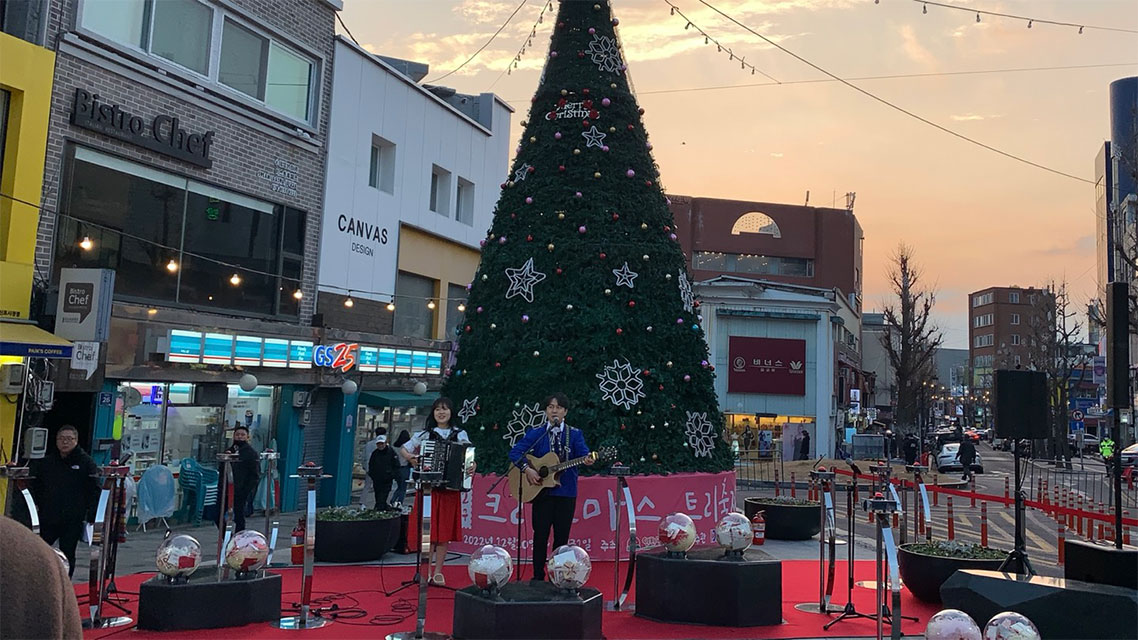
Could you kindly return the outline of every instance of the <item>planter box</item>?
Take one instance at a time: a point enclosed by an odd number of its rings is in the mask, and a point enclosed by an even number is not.
[[[352,521],[317,521],[314,553],[316,561],[344,563],[372,561],[377,560],[392,549],[399,535],[400,517],[378,520]]]
[[[931,556],[912,552],[907,549],[911,544],[899,546],[898,561],[902,582],[915,597],[925,602],[941,603],[940,587],[958,570],[978,570],[997,571],[1004,559],[973,559],[949,557]]]
[[[744,511],[748,520],[752,519],[757,511],[763,511],[766,525],[765,535],[766,539],[783,540],[807,540],[820,533],[820,505],[795,505],[760,502],[758,498],[745,498]]]

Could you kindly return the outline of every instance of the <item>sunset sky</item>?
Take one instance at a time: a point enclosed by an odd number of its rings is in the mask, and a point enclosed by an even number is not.
[[[1080,36],[1077,28],[1022,21],[955,10],[904,0],[710,0],[713,6],[812,63],[930,121],[995,148],[1087,181],[1064,177],[1000,156],[904,115],[827,77],[726,20],[697,0],[670,0],[694,23],[692,28],[662,0],[613,0],[624,50],[666,191],[688,195],[802,204],[809,190],[813,206],[844,206],[846,192],[857,192],[855,212],[865,232],[865,310],[880,309],[888,294],[886,275],[890,255],[899,242],[909,243],[938,293],[936,313],[948,347],[967,348],[967,293],[990,286],[1033,285],[1066,278],[1080,309],[1095,295],[1094,157],[1109,133],[1108,83],[1138,73],[1138,34],[1090,29],[1089,25],[1138,30],[1138,4],[1133,0],[946,0],[949,5],[1088,26]],[[341,17],[357,41],[372,52],[430,64],[429,82],[459,66],[494,35],[522,0],[346,0]],[[518,140],[546,53],[557,1],[529,0],[490,45],[459,71],[437,82],[467,93],[494,92],[516,108],[510,142]],[[705,42],[697,27],[758,69],[754,75]],[[536,36],[511,74],[504,73],[536,26]],[[924,77],[855,79],[920,74]]]

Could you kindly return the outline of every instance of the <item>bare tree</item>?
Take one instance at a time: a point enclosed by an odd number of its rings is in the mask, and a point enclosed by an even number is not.
[[[883,316],[888,329],[880,340],[888,356],[896,377],[897,396],[896,425],[916,429],[922,383],[930,379],[935,371],[935,352],[942,343],[943,336],[931,317],[936,298],[934,289],[923,284],[923,271],[915,264],[912,248],[901,242],[894,253],[888,274],[896,304],[885,304]]]

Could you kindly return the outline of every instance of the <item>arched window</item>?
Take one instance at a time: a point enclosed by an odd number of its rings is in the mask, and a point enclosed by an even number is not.
[[[778,226],[772,218],[766,214],[759,212],[748,212],[737,219],[734,224],[731,230],[731,235],[738,235],[745,233],[765,234],[770,235],[774,238],[781,238],[781,232]]]

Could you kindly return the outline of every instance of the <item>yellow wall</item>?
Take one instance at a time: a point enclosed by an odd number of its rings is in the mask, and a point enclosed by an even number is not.
[[[28,202],[31,206],[0,196],[0,315],[7,318],[28,319],[34,268],[34,255],[41,199],[55,59],[54,52],[0,32],[0,87],[10,94],[3,158],[3,172],[0,176],[0,193]],[[0,448],[9,456],[14,455],[15,405],[0,397]],[[0,505],[6,498],[7,481],[0,481]]]
[[[445,296],[449,283],[464,287],[471,281],[477,269],[480,258],[479,251],[431,235],[407,226],[402,226],[400,230],[399,243],[398,269],[435,280],[435,292],[439,305],[436,310],[434,337],[438,339],[451,339],[444,325],[447,305]]]

